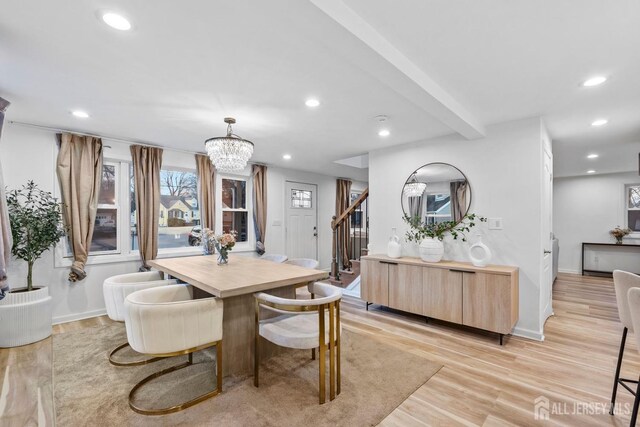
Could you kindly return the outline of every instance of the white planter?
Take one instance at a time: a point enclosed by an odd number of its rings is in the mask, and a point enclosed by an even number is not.
[[[421,259],[426,262],[437,262],[441,261],[444,254],[444,247],[443,242],[435,238],[426,238],[419,244],[419,251]]]
[[[50,336],[52,332],[52,313],[51,298],[47,287],[41,287],[30,292],[9,292],[0,302],[0,348],[21,346],[41,340]]]

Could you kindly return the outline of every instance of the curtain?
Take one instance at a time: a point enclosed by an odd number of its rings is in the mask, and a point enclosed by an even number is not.
[[[265,254],[265,239],[266,227],[267,205],[267,180],[266,173],[268,168],[264,165],[252,165],[253,187],[253,213],[256,238],[256,252],[260,255]]]
[[[142,264],[139,270],[144,271],[151,270],[146,261],[155,259],[158,251],[158,237],[160,202],[160,173],[163,152],[161,148],[133,145],[130,147],[132,158],[134,181],[136,217],[138,245]]]
[[[407,197],[409,211],[409,215],[412,219],[418,217],[420,218],[420,222],[422,222],[422,218],[423,196],[417,196],[415,197]]]
[[[7,277],[7,266],[11,256],[12,238],[6,201],[5,188],[1,163],[0,166],[0,298],[1,300],[9,289]],[[11,103],[0,97],[0,137],[1,137],[5,111]]]
[[[456,222],[460,222],[463,218],[466,213],[467,203],[466,196],[467,198],[467,187],[468,185],[466,181],[451,181],[450,184],[450,192],[451,214],[452,220]]]
[[[215,170],[208,156],[199,154],[195,154],[198,179],[198,189],[200,196],[200,210],[201,224],[202,228],[207,228],[213,230],[215,225]]]
[[[351,244],[350,233],[350,220],[346,219],[340,226],[338,232],[338,244],[340,248],[341,259],[343,268],[351,268],[350,255],[350,248]],[[335,211],[337,217],[347,210],[350,204],[351,180],[337,179],[336,184],[336,207]],[[334,244],[333,253],[333,257],[335,260],[335,251],[336,249]]]
[[[103,154],[101,138],[63,133],[58,135],[59,143],[59,151],[57,161],[57,173],[60,184],[63,206],[63,217],[65,222],[74,259],[69,276],[69,281],[74,282],[83,280],[86,276],[85,268],[92,241],[102,175]]]

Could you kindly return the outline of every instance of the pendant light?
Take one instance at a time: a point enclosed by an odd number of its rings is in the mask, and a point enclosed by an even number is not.
[[[244,169],[253,153],[254,145],[253,143],[238,136],[232,133],[232,124],[237,123],[234,118],[229,117],[224,119],[224,122],[228,124],[227,129],[227,135],[223,137],[216,137],[208,139],[205,142],[207,153],[212,163],[219,172],[238,172]]]
[[[407,183],[405,184],[403,192],[408,197],[418,197],[422,196],[427,187],[427,183],[420,182],[417,180],[417,176],[415,171],[410,177]]]

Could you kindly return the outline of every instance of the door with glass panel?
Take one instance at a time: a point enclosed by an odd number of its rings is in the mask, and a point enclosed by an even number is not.
[[[286,255],[290,258],[304,258],[317,259],[317,238],[318,234],[317,225],[317,186],[313,184],[307,184],[287,181],[285,190],[286,218],[285,230],[286,234]]]

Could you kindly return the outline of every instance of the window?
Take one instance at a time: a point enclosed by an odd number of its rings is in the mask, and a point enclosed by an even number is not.
[[[631,229],[634,232],[640,232],[640,185],[636,184],[634,185],[627,185],[625,188],[625,198],[626,202],[625,206],[626,210],[626,215],[627,227]]]
[[[291,189],[291,208],[297,208],[312,209],[312,192],[307,190]]]
[[[190,170],[172,169],[167,169],[160,170],[160,196],[158,242],[159,250],[181,248],[198,245],[200,239],[193,238],[192,234],[199,230],[200,220],[199,204],[197,198],[197,177],[195,172]],[[130,173],[131,185],[131,198],[130,202],[131,210],[131,250],[138,250],[136,219],[135,190],[132,167]]]
[[[248,218],[249,218],[247,206],[247,182],[243,179],[233,179],[222,178],[222,232],[237,231],[237,242],[248,242]]]

